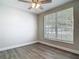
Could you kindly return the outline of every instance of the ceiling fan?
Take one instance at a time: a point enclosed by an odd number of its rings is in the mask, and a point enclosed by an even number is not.
[[[27,3],[30,3],[32,6],[27,9],[38,8],[42,9],[44,8],[40,5],[50,3],[53,1],[51,0],[34,0],[30,1],[24,0],[19,0],[19,1]]]

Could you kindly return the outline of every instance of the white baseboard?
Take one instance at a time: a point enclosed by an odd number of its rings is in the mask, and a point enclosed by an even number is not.
[[[15,48],[24,46],[29,45],[36,43],[41,43],[49,46],[58,48],[64,50],[69,51],[76,54],[79,54],[79,50],[75,50],[68,48],[59,46],[45,42],[41,41],[32,41],[34,42],[24,43],[26,44],[21,44],[9,47],[1,48],[0,47],[0,51],[3,51]]]
[[[36,41],[32,41],[34,42],[31,42],[23,44],[15,45],[10,47],[0,48],[0,51],[3,51],[15,48],[24,46],[29,45],[36,43],[38,42]]]
[[[49,46],[54,47],[67,51],[77,54],[79,54],[79,50],[75,50],[68,48],[59,46],[52,44],[46,42],[40,41],[38,42]]]

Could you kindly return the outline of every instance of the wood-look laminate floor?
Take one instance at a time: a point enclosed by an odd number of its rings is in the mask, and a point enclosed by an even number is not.
[[[0,53],[0,59],[79,59],[79,56],[77,55],[72,54],[60,51],[54,48],[49,47],[41,44],[35,44],[31,45],[22,47],[9,50],[1,52]]]

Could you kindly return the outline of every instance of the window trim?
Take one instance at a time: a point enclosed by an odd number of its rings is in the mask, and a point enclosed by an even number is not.
[[[75,19],[75,15],[74,14],[75,14],[74,7],[73,6],[71,7],[60,10],[59,11],[52,12],[57,14],[57,12],[63,11],[63,10],[69,9],[69,8],[73,8],[73,18],[72,21],[73,21],[73,24],[72,24],[72,30],[73,30],[73,33],[72,33],[73,35],[72,38],[73,38],[73,41],[61,40],[61,39],[57,39],[57,38],[51,40],[51,39],[48,39],[52,41],[53,40],[53,41],[57,41],[57,42],[70,43],[70,44],[74,44],[74,19]],[[44,17],[53,13],[52,13],[43,16],[43,39],[45,39],[44,37]],[[57,25],[56,26],[55,28],[57,28]],[[55,29],[57,33],[57,30]],[[56,36],[58,35],[56,34]],[[47,38],[46,40],[48,40]],[[56,17],[57,18],[57,16]],[[56,23],[56,24],[58,24]]]

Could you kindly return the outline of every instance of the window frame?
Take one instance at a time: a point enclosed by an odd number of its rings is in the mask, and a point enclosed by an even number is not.
[[[62,9],[62,10],[56,11],[49,14],[47,14],[43,16],[43,39],[48,40],[48,39],[45,39],[45,37],[44,37],[44,21],[45,21],[45,16],[55,13],[57,14],[57,12],[60,12],[67,9],[73,8],[73,12],[72,15],[73,15],[73,18],[72,21],[73,21],[73,23],[72,23],[72,30],[73,30],[72,37],[73,38],[73,41],[63,40],[62,39],[57,39],[57,37],[55,39],[52,39],[52,40],[51,39],[49,39],[50,40],[52,41],[53,40],[53,41],[63,42],[63,43],[70,43],[70,44],[74,44],[74,19],[76,18],[74,17],[75,15],[74,15],[74,7],[73,6],[65,9]],[[57,28],[57,26],[55,28]],[[57,29],[54,29],[57,30]],[[57,36],[57,33],[56,36]],[[57,17],[57,16],[56,16]],[[56,22],[57,22],[57,21]],[[57,24],[57,23],[56,23]],[[56,31],[57,32],[57,31]]]

